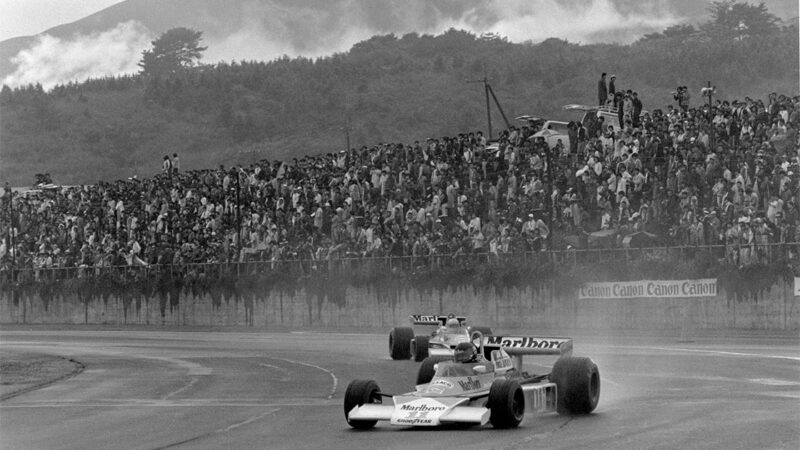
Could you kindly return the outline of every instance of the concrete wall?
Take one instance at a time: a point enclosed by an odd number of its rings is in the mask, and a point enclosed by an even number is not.
[[[295,328],[385,328],[406,324],[409,313],[431,314],[452,312],[468,316],[472,325],[485,325],[498,328],[583,329],[659,329],[666,330],[695,329],[719,329],[800,330],[800,306],[791,285],[781,283],[754,299],[729,300],[724,293],[712,298],[684,299],[578,300],[576,295],[557,295],[548,289],[506,289],[500,292],[492,288],[470,288],[421,290],[413,286],[398,284],[376,290],[363,287],[336,287],[322,296],[301,290],[290,295],[274,291],[261,296],[242,299],[212,299],[206,295],[198,297],[182,294],[174,301],[158,297],[124,302],[121,298],[95,299],[84,302],[77,298],[57,296],[46,306],[39,297],[12,299],[9,293],[0,298],[0,323],[59,324],[127,324],[150,325],[286,327]]]

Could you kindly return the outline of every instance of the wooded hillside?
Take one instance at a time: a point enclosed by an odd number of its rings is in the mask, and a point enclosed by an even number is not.
[[[509,42],[496,34],[479,36],[453,29],[441,35],[377,36],[354,45],[349,52],[319,59],[285,58],[269,62],[234,62],[196,68],[164,78],[135,75],[73,83],[46,92],[39,86],[11,89],[5,86],[0,93],[0,181],[16,186],[32,185],[35,173],[49,172],[57,184],[75,184],[157,173],[164,154],[179,153],[183,169],[239,164],[261,159],[283,159],[302,154],[338,151],[346,147],[346,127],[353,147],[389,141],[409,142],[487,128],[482,84],[465,82],[482,78],[485,72],[509,119],[522,114],[569,120],[575,117],[560,107],[568,103],[596,103],[597,81],[601,72],[617,74],[617,89],[634,89],[650,111],[674,102],[670,93],[679,85],[689,86],[694,105],[703,102],[698,90],[711,80],[720,98],[766,97],[769,92],[798,94],[798,23],[785,27],[771,24],[762,29],[741,29],[712,13],[708,23],[700,27],[678,26],[644,37],[632,45],[580,45],[552,39],[537,44]],[[493,108],[495,135],[503,125],[499,112]]]

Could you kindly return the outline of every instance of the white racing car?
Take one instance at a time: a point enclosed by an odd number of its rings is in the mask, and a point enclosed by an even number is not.
[[[433,377],[426,382],[417,385],[415,391],[397,395],[383,393],[374,380],[353,380],[347,387],[344,399],[344,411],[347,422],[352,428],[369,429],[384,420],[398,426],[435,426],[457,423],[483,425],[489,422],[496,428],[518,427],[526,412],[556,412],[569,415],[588,414],[596,408],[600,391],[600,375],[596,365],[589,357],[572,357],[572,340],[568,338],[485,336],[477,333],[472,342],[465,342],[457,345],[453,360],[436,362]],[[531,374],[522,371],[522,355],[560,355],[549,374]],[[383,404],[386,398],[391,398],[394,404]]]
[[[435,326],[434,331],[430,334],[415,334],[413,327],[396,327],[389,333],[389,351],[392,359],[405,359],[412,358],[417,362],[422,361],[430,356],[434,356],[441,360],[452,359],[454,350],[459,343],[470,341],[471,334],[477,331],[485,335],[492,335],[491,327],[466,326],[466,317],[451,315],[419,315],[413,314],[408,317],[412,325]]]

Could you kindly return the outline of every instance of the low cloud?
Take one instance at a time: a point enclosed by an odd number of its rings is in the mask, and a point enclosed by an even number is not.
[[[152,35],[147,28],[136,22],[131,21],[119,24],[112,29],[94,34],[78,36],[71,39],[61,39],[48,35],[38,37],[37,42],[30,48],[19,52],[11,61],[16,68],[12,74],[3,79],[2,83],[13,86],[41,83],[46,90],[56,85],[74,80],[82,81],[88,78],[95,78],[137,72],[137,64],[141,58],[141,52],[151,46]]]
[[[536,42],[555,37],[578,43],[631,43],[647,33],[657,32],[687,20],[660,2],[646,1],[642,4],[631,0],[598,0],[590,3],[580,0],[494,0],[487,1],[409,0],[402,2],[388,0],[327,0],[323,2],[310,1],[300,5],[280,0],[269,0],[256,2],[244,2],[234,32],[210,17],[205,37],[209,48],[206,54],[206,61],[241,59],[269,60],[285,55],[315,57],[348,50],[353,44],[377,34],[393,33],[400,35],[411,32],[437,34],[452,28],[467,30],[476,34],[495,33],[506,37],[513,42]]]
[[[551,0],[542,0],[535,2],[520,0],[495,0],[494,9],[497,19],[495,23],[483,23],[484,27],[483,31],[493,32],[507,37],[513,42],[534,41],[541,41],[552,37],[564,39],[575,43],[594,43],[599,42],[628,44],[640,38],[644,34],[662,30],[685,20],[675,15],[665,8],[660,8],[658,3],[648,2],[647,12],[628,7],[610,0],[600,0],[589,3]],[[480,19],[473,17],[476,26],[481,23]]]

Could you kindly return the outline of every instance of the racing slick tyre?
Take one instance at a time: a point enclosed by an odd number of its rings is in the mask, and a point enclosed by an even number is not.
[[[416,362],[422,361],[429,356],[429,336],[418,335],[411,341],[410,350],[411,355]]]
[[[549,377],[557,386],[557,413],[564,415],[590,414],[596,407],[599,399],[600,389],[600,375],[596,364],[589,357],[562,357],[557,360]]]
[[[486,405],[490,410],[490,421],[494,428],[513,428],[518,426],[524,417],[525,405],[525,401],[522,388],[516,380],[511,380],[501,379],[493,382],[490,388],[488,400]]]
[[[344,411],[348,424],[352,427],[358,429],[368,429],[373,428],[376,424],[378,420],[350,420],[348,416],[350,412],[354,407],[369,403],[382,403],[381,398],[379,394],[380,390],[376,382],[372,380],[361,380],[357,379],[350,382],[346,390],[344,398]]]
[[[478,326],[473,326],[469,328],[470,335],[475,332],[479,332],[484,336],[488,336],[493,335],[493,331],[490,327]]]
[[[423,384],[429,383],[432,379],[435,373],[435,369],[434,366],[438,363],[443,361],[447,361],[453,358],[449,356],[429,356],[423,360],[419,368],[418,373],[416,384],[418,385]]]
[[[411,355],[409,351],[410,347],[410,343],[414,336],[413,328],[408,327],[397,327],[392,329],[389,335],[389,349],[391,358],[396,360],[401,359],[409,359]]]

